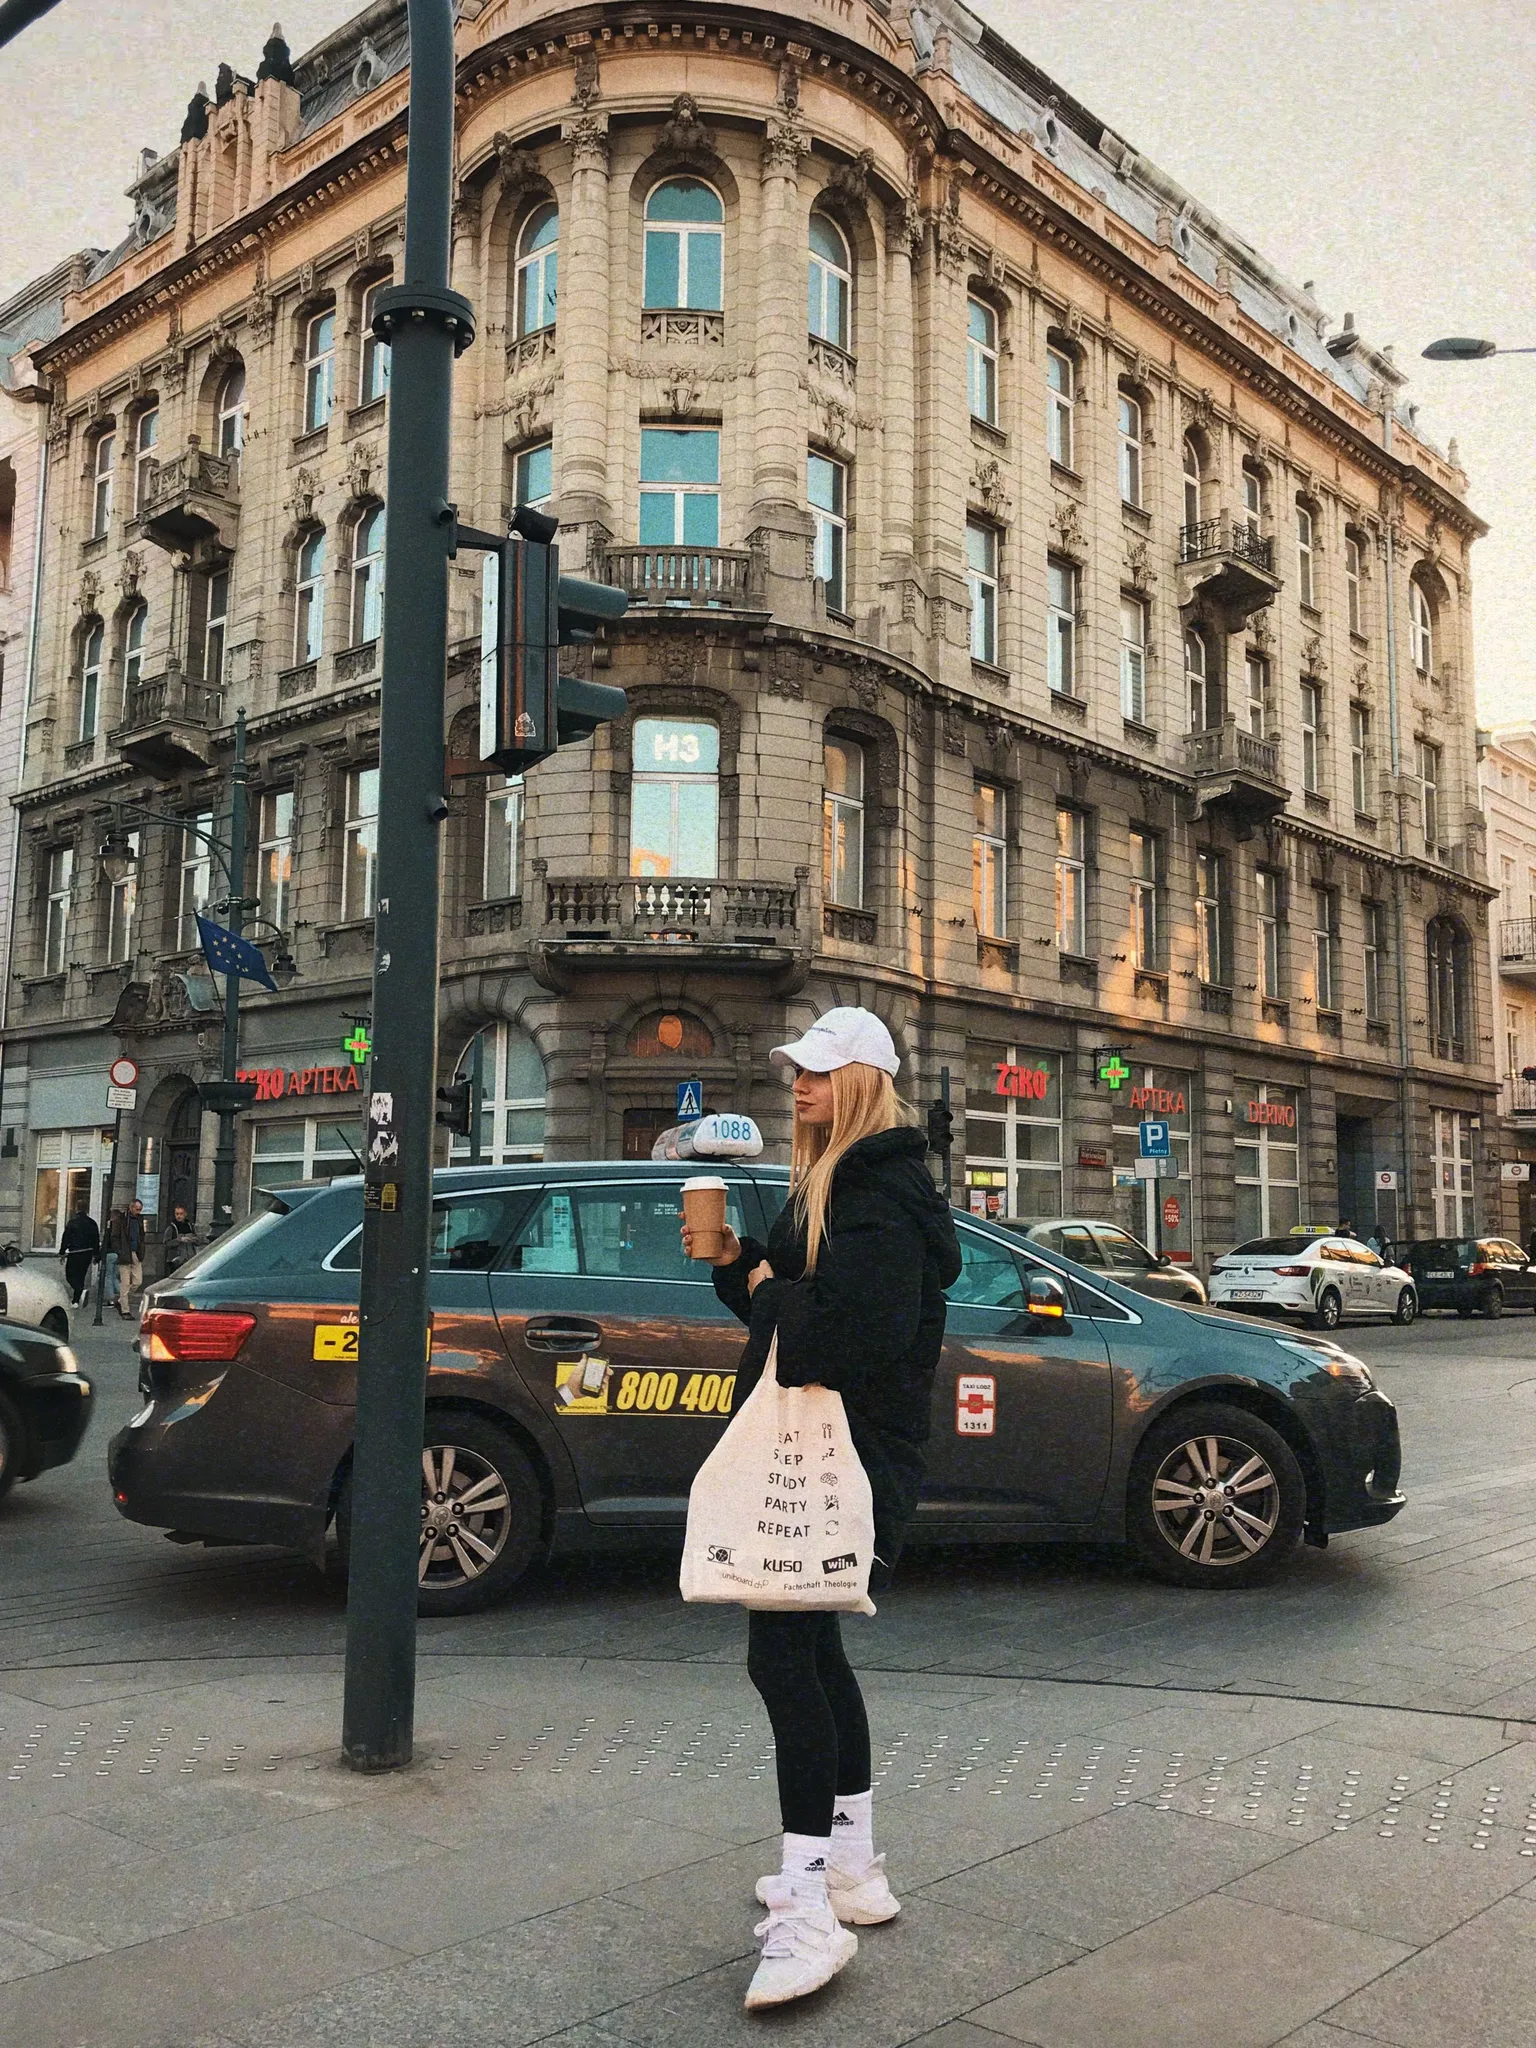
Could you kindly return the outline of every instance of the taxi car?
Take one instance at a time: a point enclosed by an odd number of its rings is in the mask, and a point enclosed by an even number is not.
[[[1414,1275],[1353,1238],[1326,1234],[1309,1239],[1295,1236],[1256,1238],[1236,1247],[1213,1262],[1209,1290],[1211,1305],[1282,1313],[1305,1318],[1316,1328],[1330,1331],[1349,1318],[1388,1318],[1403,1326],[1415,1321],[1421,1304]]]
[[[1298,1541],[1387,1521],[1400,1510],[1398,1416],[1364,1365],[1330,1343],[1152,1300],[983,1221],[956,1213],[964,1267],[950,1293],[945,1345],[935,1379],[927,1480],[912,1541],[1128,1541],[1160,1575],[1185,1584],[1237,1585],[1277,1570]],[[691,1479],[731,1414],[744,1330],[716,1298],[708,1269],[683,1259],[678,1227],[683,1166],[609,1161],[444,1169],[435,1178],[420,1584],[423,1612],[464,1612],[503,1597],[530,1563],[560,1550],[652,1544],[682,1531]],[[148,1291],[140,1328],[142,1410],[111,1440],[108,1475],[121,1514],[183,1537],[289,1546],[322,1558],[331,1524],[344,1562],[349,1541],[362,1192],[357,1179],[281,1190],[274,1203]],[[732,1227],[761,1238],[788,1193],[784,1168],[722,1161]]]

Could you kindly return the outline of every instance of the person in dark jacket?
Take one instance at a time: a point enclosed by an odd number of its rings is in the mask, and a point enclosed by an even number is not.
[[[101,1243],[99,1227],[89,1212],[87,1200],[82,1196],[65,1224],[61,1235],[60,1254],[73,1305],[78,1306],[84,1298],[91,1268],[99,1256]]]
[[[945,1331],[945,1290],[960,1273],[961,1259],[950,1208],[927,1169],[923,1133],[906,1125],[892,1084],[900,1062],[886,1026],[868,1010],[846,1008],[829,1011],[799,1040],[770,1055],[795,1075],[790,1199],[763,1243],[729,1233],[714,1275],[717,1295],[749,1328],[737,1379],[737,1408],[761,1376],[775,1335],[779,1384],[829,1387],[841,1394],[853,1441],[870,1480],[876,1528],[872,1591],[888,1585],[922,1486],[934,1377]],[[845,1654],[836,1612],[749,1613],[748,1673],[763,1698],[774,1731],[784,1842],[781,1874],[761,1880],[763,1953],[746,2002],[753,2008],[786,2002],[816,1988],[842,1968],[857,1946],[847,1927],[890,1921],[900,1910],[873,1845],[870,1737],[863,1697]]]

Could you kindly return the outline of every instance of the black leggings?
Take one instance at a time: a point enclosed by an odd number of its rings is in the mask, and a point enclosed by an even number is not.
[[[784,1831],[824,1838],[831,1834],[835,1799],[871,1789],[871,1753],[867,1715],[858,1682],[843,1650],[838,1614],[829,1612],[753,1612],[749,1613],[747,1670],[766,1707],[776,1742],[776,1768]]]

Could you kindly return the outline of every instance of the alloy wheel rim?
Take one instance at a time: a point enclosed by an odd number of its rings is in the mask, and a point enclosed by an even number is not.
[[[1160,1535],[1182,1558],[1206,1568],[1222,1569],[1243,1563],[1263,1551],[1278,1526],[1281,1504],[1279,1481],[1266,1459],[1243,1441],[1214,1433],[1187,1439],[1167,1453],[1154,1475],[1152,1501],[1154,1518]]]
[[[427,1446],[422,1453],[423,1478],[418,1583],[423,1589],[446,1590],[470,1584],[484,1576],[504,1550],[512,1525],[512,1504],[505,1477],[489,1460],[465,1447],[450,1445]]]

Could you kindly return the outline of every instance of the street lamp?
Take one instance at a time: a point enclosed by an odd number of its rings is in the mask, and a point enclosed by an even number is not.
[[[1464,361],[1483,360],[1498,354],[1536,353],[1536,347],[1509,348],[1500,346],[1490,339],[1459,336],[1436,339],[1422,350],[1423,358],[1434,361]]]

